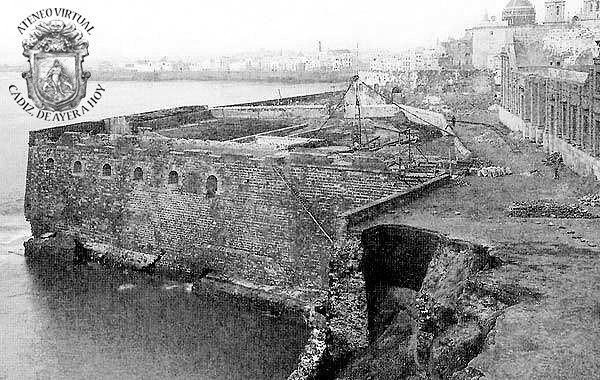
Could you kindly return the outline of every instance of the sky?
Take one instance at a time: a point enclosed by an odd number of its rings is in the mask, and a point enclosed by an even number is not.
[[[449,37],[461,37],[465,29],[480,22],[485,12],[499,17],[508,0],[298,0],[199,0],[193,1],[171,0],[156,2],[134,0],[68,1],[29,0],[6,2],[0,15],[0,65],[23,62],[21,42],[25,37],[18,32],[17,25],[29,15],[41,9],[59,7],[68,8],[83,15],[95,27],[87,38],[90,43],[90,58],[97,60],[126,60],[167,56],[173,58],[226,55],[262,49],[271,50],[315,51],[320,40],[325,48],[359,49],[399,51],[414,47],[430,46]],[[567,0],[567,10],[573,14],[581,7],[582,0]],[[534,0],[540,21],[543,17],[545,0]]]

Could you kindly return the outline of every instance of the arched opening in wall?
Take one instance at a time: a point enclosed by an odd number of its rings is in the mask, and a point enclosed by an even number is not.
[[[133,174],[133,178],[135,181],[139,181],[143,180],[143,172],[142,168],[138,167],[137,166],[134,170]]]
[[[74,174],[78,174],[82,172],[82,163],[79,161],[75,161],[73,165],[73,172]]]
[[[360,265],[364,276],[367,302],[369,340],[373,343],[393,321],[395,331],[405,331],[408,339],[414,331],[415,316],[420,314],[418,297],[425,293],[426,297],[434,297],[445,305],[455,304],[463,293],[465,282],[473,272],[494,267],[500,264],[498,260],[490,256],[485,247],[462,241],[447,238],[437,232],[403,225],[379,225],[363,231],[361,235],[363,254]],[[445,313],[437,315],[444,319],[443,324],[451,325],[457,322],[453,313]]]
[[[54,167],[54,159],[52,158],[48,158],[45,163],[46,168],[49,169],[53,169]]]
[[[174,171],[172,171],[169,173],[168,180],[168,184],[178,184],[179,182],[179,177],[178,172]]]
[[[106,177],[107,177],[111,176],[112,172],[112,169],[110,165],[109,164],[105,164],[102,169],[102,175]]]
[[[364,249],[363,264],[363,270],[367,295],[369,335],[372,341],[382,334],[391,319],[390,304],[399,303],[408,308],[413,303],[426,275],[429,264],[436,250],[440,246],[441,240],[438,236],[425,230],[421,230],[406,226],[392,225],[382,225],[364,231],[361,236]]]
[[[213,198],[216,196],[217,190],[217,179],[214,175],[210,175],[207,179],[206,184],[206,197],[209,198]]]

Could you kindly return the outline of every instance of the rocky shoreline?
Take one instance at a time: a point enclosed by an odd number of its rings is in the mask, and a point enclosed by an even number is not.
[[[64,261],[86,265],[97,265],[146,272],[193,284],[190,291],[200,297],[230,297],[255,305],[270,317],[294,316],[303,318],[309,333],[305,346],[299,355],[296,369],[289,375],[288,380],[329,379],[372,379],[373,374],[400,374],[403,378],[477,379],[482,375],[469,366],[469,362],[482,352],[497,319],[508,307],[536,296],[523,287],[505,288],[479,275],[492,272],[502,264],[486,247],[464,241],[451,239],[432,231],[404,226],[380,226],[360,237],[351,235],[337,244],[330,261],[329,288],[327,294],[315,294],[247,283],[221,277],[217,273],[171,271],[160,263],[160,255],[148,255],[98,244],[82,244],[68,234],[54,233],[31,239],[24,244],[26,257]],[[377,245],[382,238],[389,243],[392,250]],[[410,247],[399,245],[397,239],[413,241]]]

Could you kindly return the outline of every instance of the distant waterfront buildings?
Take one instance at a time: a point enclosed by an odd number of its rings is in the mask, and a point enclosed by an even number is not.
[[[128,70],[136,71],[141,72],[148,72],[169,71],[173,71],[174,67],[174,63],[171,62],[165,57],[157,61],[147,60],[140,60],[133,63],[127,64],[126,63],[124,67]]]
[[[460,69],[467,70],[473,68],[473,60],[472,56],[473,52],[473,42],[472,33],[468,32],[463,38],[457,39],[451,38],[447,41],[440,43],[441,49],[440,56],[438,63],[441,68],[452,69]]]
[[[231,72],[340,72],[356,73],[364,64],[359,63],[357,50],[337,49],[324,50],[320,41],[316,52],[307,54],[301,53],[290,54],[281,52],[277,54],[272,53],[236,55],[232,56],[210,57],[184,61],[171,61],[165,57],[159,60],[146,59],[119,65],[100,64],[99,68],[103,71],[115,71],[122,70],[145,73],[176,71],[208,71]]]
[[[373,56],[368,64],[371,71],[396,72],[403,72],[425,70],[438,70],[439,68],[440,51],[436,48],[421,48],[417,49],[413,49],[396,54],[381,54]]]
[[[145,59],[118,65],[104,62],[98,66],[101,71],[128,71],[142,73],[157,73],[173,71],[181,71],[200,72],[204,71],[217,72],[308,73],[347,73],[352,75],[362,71],[385,72],[404,72],[424,70],[440,70],[439,64],[441,53],[440,47],[418,48],[397,53],[379,52],[368,52],[360,54],[358,50],[350,49],[323,49],[323,45],[319,42],[317,51],[308,53],[276,53],[270,52],[242,54],[231,56],[212,57],[184,60],[170,60],[165,57],[158,60]]]

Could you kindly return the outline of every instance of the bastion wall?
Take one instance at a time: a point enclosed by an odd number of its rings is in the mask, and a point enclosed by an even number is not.
[[[337,217],[344,212],[419,184],[422,179],[406,174],[401,178],[385,169],[385,165],[369,157],[356,156],[342,163],[323,154],[278,152],[272,155],[252,151],[247,144],[240,144],[234,155],[231,143],[182,141],[157,137],[152,132],[141,136],[78,132],[64,132],[57,141],[43,133],[33,132],[30,139],[25,208],[26,218],[30,221],[34,236],[53,231],[69,232],[84,242],[105,244],[148,254],[163,255],[159,265],[185,271],[210,269],[228,278],[264,285],[326,289],[330,243],[326,233],[335,241]]]
[[[211,273],[211,279],[241,286],[300,298],[315,306],[308,318],[312,333],[292,379],[309,378],[330,358],[336,360],[367,346],[369,333],[365,283],[360,256],[350,230],[358,221],[406,202],[431,187],[444,183],[448,176],[424,173],[390,171],[383,159],[370,152],[338,153],[316,148],[316,140],[272,136],[257,138],[239,138],[239,133],[296,128],[329,115],[331,104],[315,95],[318,104],[306,106],[304,97],[251,107],[240,105],[232,108],[182,107],[46,129],[30,133],[25,204],[25,214],[35,237],[51,232],[60,232],[79,241],[96,253],[119,255],[124,252],[131,257],[158,258],[155,268],[171,272]]]

